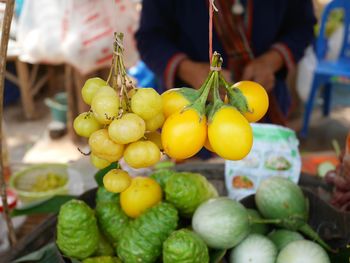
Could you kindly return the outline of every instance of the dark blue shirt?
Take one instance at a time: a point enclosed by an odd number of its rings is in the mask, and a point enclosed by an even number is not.
[[[174,83],[169,80],[175,76],[176,67],[180,59],[175,58],[184,54],[192,60],[202,62],[208,62],[208,5],[206,0],[144,0],[139,30],[136,34],[137,45],[142,59],[161,81],[166,88],[171,88],[167,83]],[[311,0],[252,0],[252,10],[251,45],[254,55],[258,56],[272,48],[277,50],[281,54],[285,61],[286,68],[291,69],[302,56],[306,47],[313,40],[313,27],[316,21],[314,16],[312,2]],[[289,106],[288,96],[284,80],[286,71],[282,70],[277,76],[275,91],[277,97],[283,107],[284,114]],[[222,45],[214,31],[213,42],[213,50],[217,51],[222,54],[225,68],[226,55]],[[245,6],[247,0],[242,2]]]

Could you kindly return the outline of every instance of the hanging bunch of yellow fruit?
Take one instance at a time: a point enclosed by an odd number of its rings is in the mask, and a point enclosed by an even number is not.
[[[172,89],[167,91],[161,95],[163,100],[163,110],[166,120],[163,126],[161,138],[165,153],[175,159],[186,159],[195,155],[204,147],[225,159],[230,160],[238,160],[242,159],[250,152],[253,141],[253,133],[249,122],[255,122],[260,120],[265,114],[268,108],[268,96],[264,88],[260,85],[251,81],[242,81],[232,85],[226,82],[221,73],[222,58],[219,54],[215,52],[212,57],[211,70],[201,88],[197,90],[186,88]],[[208,94],[212,93],[211,100],[208,100]],[[223,92],[225,96],[224,102],[221,98]]]
[[[164,120],[161,97],[153,88],[147,88],[137,89],[128,76],[123,61],[123,49],[122,44],[123,34],[117,34],[115,39],[114,48],[114,54],[110,73],[107,81],[97,77],[88,79],[81,90],[83,101],[92,108],[87,112],[83,112],[75,119],[73,124],[75,132],[80,136],[87,137],[91,152],[91,161],[93,165],[100,169],[106,167],[112,163],[119,161],[123,156],[125,161],[130,167],[137,168],[142,168],[152,166],[160,160],[161,155],[160,134],[157,130],[162,127]]]

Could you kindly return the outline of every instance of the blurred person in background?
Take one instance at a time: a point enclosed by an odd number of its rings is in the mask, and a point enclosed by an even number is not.
[[[305,49],[313,39],[313,28],[316,22],[313,9],[312,0],[215,0],[215,5],[219,11],[214,13],[213,51],[217,51],[222,55],[224,62],[222,71],[227,81],[236,82],[242,80],[251,80],[259,83],[269,92],[270,106],[265,121],[284,125],[291,105],[291,100],[286,83],[286,77],[289,70],[293,70],[296,64],[303,55]],[[142,59],[156,75],[163,90],[184,86],[199,88],[209,73],[208,42],[209,0],[143,0],[143,4],[139,29],[136,35],[137,44]]]

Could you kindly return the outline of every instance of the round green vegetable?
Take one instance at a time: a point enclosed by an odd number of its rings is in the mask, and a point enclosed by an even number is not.
[[[168,179],[165,185],[166,200],[177,208],[180,214],[185,217],[191,217],[198,206],[209,199],[218,196],[218,194],[215,188],[205,177],[200,174],[196,173],[181,172],[172,174]]]
[[[195,233],[187,229],[182,229],[172,233],[168,238],[163,244],[163,262],[166,263],[209,263],[209,256],[208,249],[206,245],[202,239]]]
[[[292,242],[282,249],[277,258],[276,263],[331,263],[331,262],[327,254],[322,247],[315,243],[311,241],[305,240],[300,240]]]
[[[94,254],[98,247],[99,239],[99,234],[96,219],[94,215],[94,211],[86,204],[82,201],[78,200],[71,200],[61,206],[58,217],[57,230],[57,238],[56,242],[60,250],[67,256],[78,259],[84,259]]]
[[[304,225],[307,219],[308,213],[307,203],[301,189],[296,184],[289,180],[281,177],[270,177],[262,182],[258,188],[255,197],[256,204],[260,212],[265,218],[274,219],[284,219],[282,223],[287,229],[296,230],[303,225]]]
[[[172,232],[176,229],[178,220],[178,213],[174,206],[170,204],[162,202],[148,210],[129,224],[119,241],[117,247],[117,253],[118,255],[124,263],[153,263],[161,255],[163,243]]]
[[[332,250],[318,235],[306,222],[308,218],[308,203],[300,187],[291,181],[285,178],[274,176],[276,177],[271,177],[263,181],[258,188],[255,197],[255,201],[259,211],[266,219],[275,219],[276,224],[290,230],[294,231],[298,230],[307,236],[316,241],[331,252]]]
[[[268,237],[276,246],[279,251],[283,249],[285,246],[294,241],[301,240],[303,240],[304,239],[302,235],[297,232],[284,229],[280,229],[272,232],[268,235]]]
[[[237,246],[233,249],[230,255],[230,263],[275,263],[277,255],[277,249],[273,243],[269,239],[262,235],[256,234],[251,234],[246,238]]]
[[[264,235],[268,233],[269,229],[268,225],[260,223],[253,223],[252,221],[251,226],[251,233],[254,233]],[[251,219],[256,220],[261,220],[262,218],[260,214],[257,210],[253,209],[247,209],[248,215]]]
[[[248,214],[245,208],[238,202],[225,197],[221,197],[217,198],[213,198],[199,206],[195,212],[192,219],[192,225],[193,229],[205,242],[209,247],[219,249],[226,249],[234,247],[248,235],[250,231],[250,225],[248,219]]]
[[[82,261],[82,263],[123,263],[117,257],[105,256],[102,256],[98,257],[94,257],[88,258]]]
[[[120,206],[118,202],[97,202],[95,210],[96,211],[96,215],[100,228],[102,232],[108,239],[113,245],[115,247],[123,232],[126,228],[129,222],[129,219]]]

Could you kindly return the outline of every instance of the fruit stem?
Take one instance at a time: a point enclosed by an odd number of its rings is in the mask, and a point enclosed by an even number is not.
[[[120,105],[119,109],[118,118],[120,118],[125,110],[127,111],[131,111],[131,107],[129,101],[128,92],[128,88],[135,89],[135,87],[133,83],[128,76],[126,70],[123,60],[123,54],[124,50],[123,43],[123,37],[124,37],[123,33],[116,33],[115,31],[114,35],[113,52],[112,64],[107,81],[108,85],[109,85],[117,91],[119,91],[119,99]]]
[[[201,101],[201,103],[206,102],[210,90],[213,86],[211,81],[215,81],[215,85],[217,85],[219,73],[221,69],[222,63],[223,61],[221,55],[217,52],[215,51],[212,57],[212,60],[210,68],[210,72],[205,82],[200,89],[201,93],[201,94],[197,100]],[[215,77],[214,78],[214,79],[211,78]]]
[[[212,57],[212,61],[210,67],[211,72],[216,71],[214,72],[219,72],[221,71],[221,67],[223,62],[223,60],[221,56],[220,53],[219,53],[215,51]]]
[[[210,77],[203,90],[199,97],[191,104],[187,107],[184,108],[184,110],[188,108],[192,108],[196,109],[200,116],[201,118],[205,113],[205,106],[210,89],[211,90],[213,79],[215,75],[215,72],[210,72]]]
[[[202,94],[208,83],[211,78],[212,74],[212,72],[210,72],[207,77],[205,81],[202,85],[198,90],[198,95],[199,93],[198,97]]]
[[[217,74],[215,80],[214,78],[213,92],[214,106],[217,103],[223,103],[220,96],[219,89],[219,77]]]
[[[338,251],[336,250],[331,248],[328,244],[323,241],[320,237],[309,225],[305,223],[305,224],[300,227],[299,230],[301,232],[310,238],[318,243],[324,248],[329,251],[335,253]]]
[[[210,123],[212,121],[213,117],[219,108],[220,109],[224,104],[224,103],[221,99],[219,91],[219,79],[220,77],[218,73],[214,81],[213,90],[213,105],[212,107],[208,113],[208,123]]]
[[[258,219],[248,216],[248,220],[250,223],[251,224],[279,224],[283,221],[279,219]]]
[[[199,90],[199,96],[193,103],[183,109],[185,110],[188,108],[194,108],[198,112],[200,116],[200,121],[205,112],[205,105],[210,91],[213,87],[213,81],[216,86],[218,86],[219,74],[222,64],[222,59],[220,54],[216,52],[214,52],[212,59],[210,70],[210,71],[206,80],[203,84]]]
[[[225,89],[227,89],[231,86],[233,85],[226,81],[226,80],[222,75],[221,73],[220,75],[220,84],[222,84],[223,85]]]

